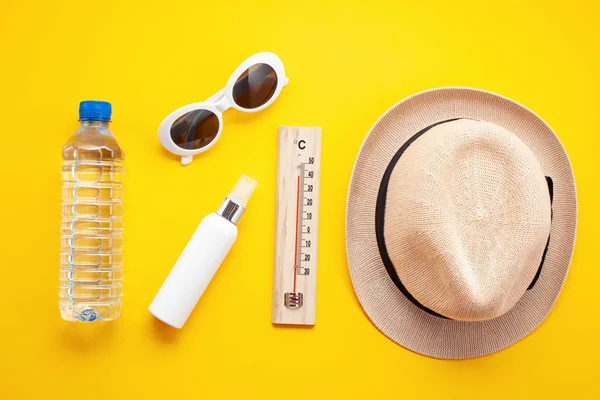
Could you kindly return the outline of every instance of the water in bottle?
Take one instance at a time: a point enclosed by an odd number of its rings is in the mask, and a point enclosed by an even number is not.
[[[63,148],[62,190],[61,266],[60,273],[59,305],[62,317],[66,320],[87,322],[116,319],[120,314],[122,305],[123,223],[123,205],[124,153],[109,129],[111,114],[111,103],[96,101],[83,101],[79,108],[80,129],[71,136]]]

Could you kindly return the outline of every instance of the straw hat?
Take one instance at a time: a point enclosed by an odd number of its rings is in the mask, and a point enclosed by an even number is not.
[[[352,281],[360,303],[372,322],[393,341],[415,352],[438,358],[455,359],[475,357],[495,352],[513,344],[533,331],[546,317],[556,301],[568,271],[575,239],[577,206],[574,178],[569,160],[559,140],[549,126],[530,110],[508,99],[489,92],[464,88],[442,88],[419,93],[396,104],[377,121],[363,142],[354,167],[347,200],[346,231],[347,254]]]

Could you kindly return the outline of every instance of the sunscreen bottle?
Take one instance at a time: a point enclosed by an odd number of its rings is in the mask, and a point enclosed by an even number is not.
[[[178,329],[182,327],[226,256],[237,238],[237,225],[244,212],[247,204],[258,183],[243,174],[238,182],[216,213],[211,213],[204,218],[199,225],[149,307],[149,311],[157,318],[165,323]]]

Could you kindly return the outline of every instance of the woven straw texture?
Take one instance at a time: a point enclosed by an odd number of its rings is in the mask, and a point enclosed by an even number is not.
[[[550,230],[551,215],[549,191],[544,174],[532,151],[515,135],[498,125],[488,122],[463,119],[441,124],[431,129],[409,146],[394,167],[388,186],[384,233],[389,256],[400,279],[411,295],[423,305],[437,313],[456,320],[476,321],[495,318],[510,310],[522,296],[532,281],[539,267]]]
[[[453,359],[477,357],[506,348],[534,330],[549,313],[559,294],[568,271],[574,245],[577,215],[575,184],[569,160],[555,133],[534,113],[513,101],[485,91],[462,88],[442,88],[419,93],[395,105],[376,122],[363,143],[355,164],[348,195],[346,222],[346,243],[350,274],[359,301],[372,322],[393,341],[415,352],[438,358]],[[454,319],[443,319],[427,313],[410,302],[392,282],[381,260],[375,234],[375,206],[382,177],[393,156],[408,139],[425,127],[453,118],[473,119],[439,125],[416,140],[407,150],[394,169],[388,189],[385,222],[386,246],[399,276],[411,294],[424,305]],[[554,186],[549,246],[541,274],[533,289],[525,291],[537,269],[548,236],[549,200],[544,175],[552,178]],[[494,252],[492,240],[501,241],[504,252]],[[486,272],[476,266],[484,264],[494,266]],[[456,206],[469,212],[462,217]],[[472,152],[473,142],[480,148]],[[475,226],[465,228],[466,221]]]

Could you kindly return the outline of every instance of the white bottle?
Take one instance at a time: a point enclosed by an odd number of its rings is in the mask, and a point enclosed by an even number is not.
[[[243,174],[217,212],[207,215],[201,222],[151,304],[149,310],[155,317],[167,324],[179,329],[183,326],[192,311],[237,238],[237,224],[245,210],[247,203],[258,183]]]

